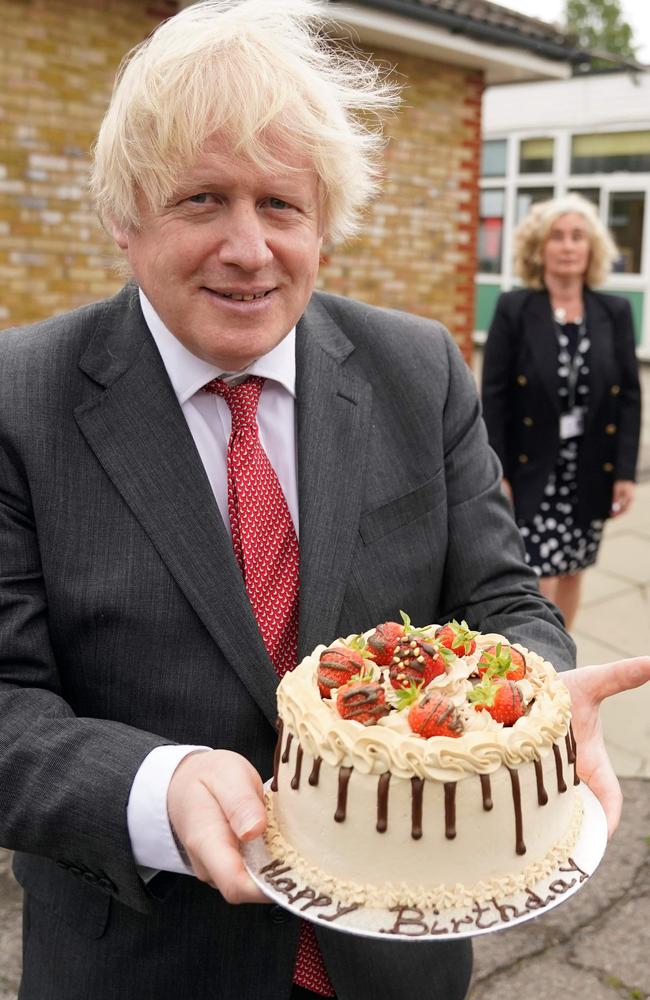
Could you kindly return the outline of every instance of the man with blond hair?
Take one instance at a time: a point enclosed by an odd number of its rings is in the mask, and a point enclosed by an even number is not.
[[[382,143],[375,116],[396,104],[395,92],[372,65],[325,42],[317,5],[309,0],[219,0],[186,8],[128,56],[95,145],[92,185],[99,213],[123,254],[132,280],[113,298],[0,338],[3,390],[0,408],[0,844],[15,850],[15,872],[25,891],[23,1000],[286,1000],[317,995],[353,1000],[414,996],[436,1000],[461,1000],[468,990],[472,953],[469,942],[395,943],[316,929],[268,902],[245,872],[239,843],[260,836],[265,826],[262,785],[272,772],[277,677],[317,644],[370,627],[406,609],[421,624],[456,616],[530,644],[563,669],[573,665],[573,647],[555,610],[539,596],[500,487],[500,469],[487,444],[472,380],[447,332],[432,322],[314,292],[322,241],[350,236],[376,187]],[[616,825],[621,799],[597,732],[596,705],[605,693],[647,678],[650,659],[626,667],[593,668],[571,683],[582,766]]]

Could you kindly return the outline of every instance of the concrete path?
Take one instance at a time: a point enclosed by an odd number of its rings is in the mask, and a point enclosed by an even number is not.
[[[646,960],[650,939],[650,771],[650,684],[617,697],[604,706],[602,716],[609,752],[622,785],[625,799],[621,825],[596,873],[578,893],[543,917],[496,934],[479,936],[475,941],[475,975],[469,1000],[540,1000],[541,995],[566,1000],[650,1000],[650,963]],[[608,525],[596,567],[587,573],[583,602],[574,627],[579,666],[650,653],[650,404],[645,407],[639,493],[633,511]],[[0,1000],[16,1000],[20,971],[20,892],[10,873],[8,853],[0,850]],[[645,399],[650,401],[650,365],[642,369]]]

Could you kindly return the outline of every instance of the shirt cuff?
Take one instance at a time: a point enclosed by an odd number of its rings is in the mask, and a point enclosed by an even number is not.
[[[153,749],[142,762],[133,782],[127,806],[127,823],[133,856],[142,878],[146,883],[160,870],[190,875],[194,874],[191,868],[183,859],[176,845],[169,821],[167,809],[167,792],[173,774],[182,759],[190,753],[212,749],[208,747],[188,745],[163,745]]]

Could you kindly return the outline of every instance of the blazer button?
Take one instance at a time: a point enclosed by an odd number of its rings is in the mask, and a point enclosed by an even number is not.
[[[275,905],[270,908],[269,915],[273,922],[279,924],[286,923],[289,918],[289,915],[287,911],[278,905]]]
[[[605,429],[605,433],[609,435],[614,435],[617,431],[617,427],[615,424],[611,423],[606,425]]]
[[[613,472],[614,468],[613,464],[609,462],[607,462],[603,464],[603,471],[609,473]]]
[[[521,454],[518,456],[518,460],[520,464],[526,464],[528,461],[528,456],[525,454]]]
[[[610,394],[614,396],[618,395],[620,392],[620,386],[616,384],[615,384],[611,386],[610,390]]]
[[[523,418],[523,424],[527,427],[531,427],[534,425],[534,421],[532,417],[527,416]]]
[[[522,386],[526,386],[527,384],[527,377],[523,374],[519,374],[516,380],[518,385]]]

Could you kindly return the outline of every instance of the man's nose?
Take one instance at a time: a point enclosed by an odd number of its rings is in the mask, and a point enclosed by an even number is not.
[[[224,231],[220,234],[219,257],[221,263],[235,265],[247,271],[259,270],[272,261],[273,254],[268,244],[268,233],[265,223],[254,206],[240,204],[233,207],[224,221]]]

